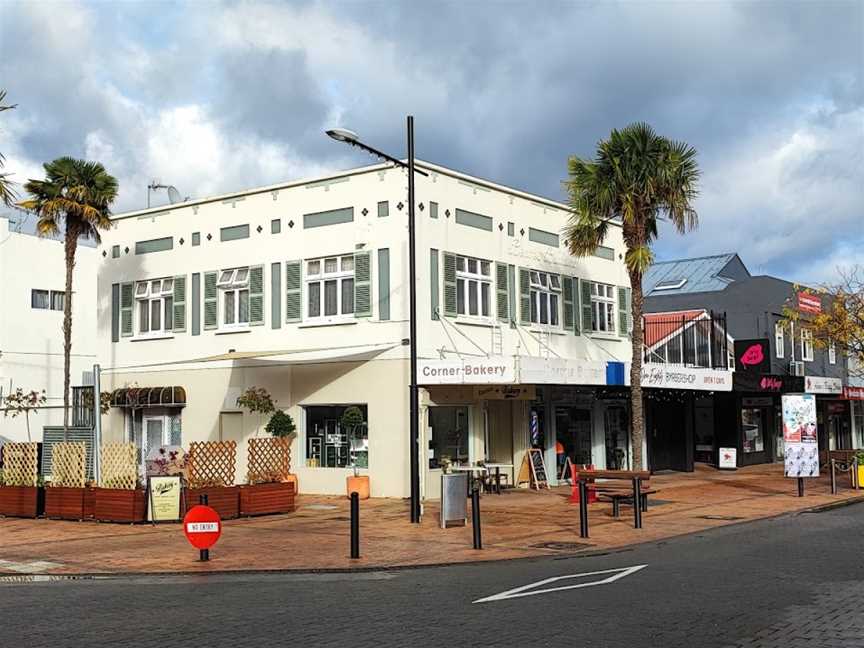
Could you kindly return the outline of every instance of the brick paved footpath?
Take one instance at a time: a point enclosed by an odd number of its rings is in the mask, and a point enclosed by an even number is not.
[[[783,478],[781,465],[769,465],[724,472],[701,466],[695,473],[677,473],[652,476],[651,485],[659,490],[649,511],[643,514],[643,530],[633,529],[632,508],[623,505],[621,519],[614,520],[608,502],[590,505],[590,539],[579,538],[578,506],[568,503],[569,487],[541,491],[511,490],[502,495],[483,495],[481,502],[484,550],[473,551],[471,527],[443,529],[437,527],[438,503],[426,503],[422,525],[410,525],[406,500],[372,499],[361,503],[361,560],[349,560],[349,510],[346,498],[300,495],[296,513],[224,522],[223,534],[208,563],[197,562],[197,552],[186,543],[180,524],[137,525],[0,518],[0,573],[45,573],[52,574],[233,571],[238,570],[307,570],[393,567],[517,558],[609,549],[686,534],[710,528],[859,499],[864,492],[850,489],[847,474],[839,480],[841,487],[837,495],[831,495],[827,476],[807,481],[805,498],[798,498],[795,481]]]

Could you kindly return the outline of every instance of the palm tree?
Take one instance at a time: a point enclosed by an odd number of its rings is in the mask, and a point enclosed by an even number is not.
[[[19,206],[35,213],[38,217],[37,231],[40,236],[58,235],[64,229],[64,243],[66,275],[63,330],[64,336],[64,441],[68,434],[69,414],[71,334],[72,329],[73,273],[79,239],[101,241],[99,230],[110,229],[110,206],[117,196],[118,186],[117,180],[107,172],[100,163],[62,157],[43,165],[46,173],[46,180],[29,180],[23,187],[32,198],[21,202]]]
[[[631,397],[631,438],[634,468],[642,468],[643,406],[641,380],[643,345],[642,313],[643,309],[642,277],[653,261],[651,245],[658,235],[658,220],[665,216],[681,235],[698,226],[698,215],[691,204],[698,194],[697,184],[700,176],[695,149],[684,143],[661,137],[646,123],[634,123],[621,130],[613,130],[607,140],[599,142],[595,159],[584,160],[574,156],[569,159],[569,180],[565,182],[572,214],[565,231],[568,248],[574,256],[585,256],[593,254],[606,237],[611,223],[620,224],[627,249],[625,259],[632,290],[631,310],[632,334]]]
[[[6,173],[0,173],[0,202],[8,207],[11,207],[16,196],[15,192],[12,187],[13,183],[9,176],[12,174]],[[0,90],[0,112],[14,109],[16,105],[6,105],[2,102],[5,100],[6,90]],[[5,157],[0,152],[0,170],[4,169]]]

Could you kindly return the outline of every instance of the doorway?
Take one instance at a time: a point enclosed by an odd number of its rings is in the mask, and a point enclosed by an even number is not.
[[[741,403],[740,417],[741,441],[741,456],[739,461],[740,465],[749,465],[772,462],[775,453],[774,449],[775,429],[775,410],[773,397],[743,397]]]
[[[570,458],[571,462],[575,464],[593,464],[591,450],[592,442],[591,437],[592,423],[591,410],[586,408],[557,406],[555,410],[556,428],[556,440],[564,446],[564,455]]]

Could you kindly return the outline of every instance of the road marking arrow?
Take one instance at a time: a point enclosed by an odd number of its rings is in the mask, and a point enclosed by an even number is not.
[[[613,583],[648,566],[643,564],[635,566],[554,577],[546,579],[473,601],[473,603],[482,603],[543,594],[566,590],[576,589]],[[580,583],[549,588],[535,589],[558,581],[602,575],[608,575],[606,578]]]

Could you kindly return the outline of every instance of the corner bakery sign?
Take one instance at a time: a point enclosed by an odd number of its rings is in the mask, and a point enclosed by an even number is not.
[[[476,358],[456,360],[418,360],[418,384],[483,384],[514,383],[516,376],[514,358],[504,356],[492,356],[485,358]]]

